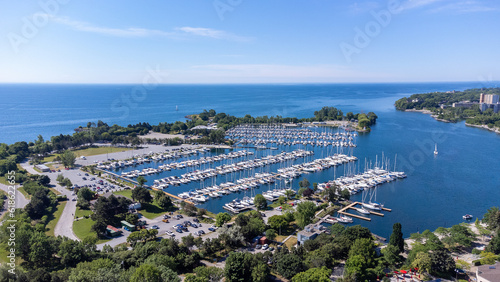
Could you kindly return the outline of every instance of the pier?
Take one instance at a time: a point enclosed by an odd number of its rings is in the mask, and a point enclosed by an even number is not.
[[[371,218],[366,217],[359,215],[354,214],[346,212],[348,209],[352,209],[353,208],[357,205],[361,205],[361,203],[359,202],[354,202],[350,204],[339,210],[338,213],[341,214],[352,217],[368,221],[371,221]],[[369,214],[372,214],[383,217],[385,215],[384,214],[370,210],[367,210],[371,213]],[[391,209],[382,207],[382,210],[390,212],[392,211]]]

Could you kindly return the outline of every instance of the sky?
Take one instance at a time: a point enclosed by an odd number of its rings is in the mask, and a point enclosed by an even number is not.
[[[95,1],[55,0],[21,1],[0,0],[0,83],[153,83],[286,83],[400,82],[469,81],[500,81],[500,0],[386,0],[382,1],[324,0],[297,1],[293,0],[249,0],[133,1],[121,0]]]

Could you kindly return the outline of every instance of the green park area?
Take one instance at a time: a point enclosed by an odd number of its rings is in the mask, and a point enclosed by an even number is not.
[[[98,146],[100,147],[94,146],[96,147],[91,147],[83,149],[72,150],[72,151],[77,158],[83,156],[87,157],[88,156],[100,155],[105,154],[120,152],[132,150],[133,150],[133,148],[104,146]],[[55,161],[54,160],[55,157],[61,155],[59,154],[51,154],[43,159],[43,163]]]

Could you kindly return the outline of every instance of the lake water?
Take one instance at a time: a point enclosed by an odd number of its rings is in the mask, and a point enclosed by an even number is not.
[[[357,147],[351,153],[358,158],[362,169],[366,160],[375,162],[377,154],[379,161],[383,151],[393,166],[396,154],[397,170],[406,172],[408,178],[379,186],[377,190],[377,200],[393,211],[384,213],[385,217],[372,216],[372,222],[355,220],[355,224],[362,224],[380,236],[389,237],[394,222],[402,222],[405,237],[411,233],[444,226],[448,227],[463,221],[461,216],[468,213],[480,218],[490,206],[500,206],[500,160],[497,148],[500,143],[500,135],[485,130],[467,127],[463,122],[455,124],[437,122],[428,115],[394,111],[393,101],[408,95],[433,91],[461,90],[489,86],[479,83],[435,83],[403,84],[392,84],[245,85],[177,85],[159,86],[134,96],[134,85],[28,85],[0,84],[0,142],[9,144],[19,140],[33,141],[39,133],[46,138],[59,134],[71,134],[73,129],[90,121],[102,120],[110,124],[124,125],[141,122],[157,123],[167,121],[184,120],[184,116],[213,108],[217,111],[240,116],[247,114],[309,117],[323,106],[334,106],[346,112],[374,112],[380,117],[370,133],[357,136]],[[344,173],[344,166],[306,175],[310,182],[324,182]],[[222,204],[236,197],[243,197],[244,193],[230,195],[210,201],[202,206],[214,212],[222,211]],[[199,188],[199,183],[166,188],[173,194],[191,189]],[[438,143],[439,155],[433,156],[434,143]],[[314,158],[322,157],[321,149],[316,148]],[[359,194],[353,196],[354,201],[361,199]],[[276,170],[279,165],[269,167],[270,171]],[[184,172],[174,171],[168,175]]]

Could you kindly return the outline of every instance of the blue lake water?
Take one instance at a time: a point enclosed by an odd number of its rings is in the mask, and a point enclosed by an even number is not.
[[[374,162],[378,154],[379,161],[382,153],[390,159],[392,165],[397,154],[397,170],[406,171],[408,178],[379,186],[377,193],[377,200],[393,210],[382,218],[373,216],[371,222],[354,221],[370,228],[375,233],[388,238],[394,222],[401,222],[405,236],[418,231],[456,224],[462,221],[462,215],[468,213],[480,218],[490,206],[500,206],[500,161],[498,151],[500,135],[485,130],[466,127],[463,122],[455,124],[437,122],[428,115],[395,111],[393,105],[394,101],[409,94],[436,91],[460,90],[490,86],[478,83],[425,83],[403,84],[392,84],[245,85],[177,85],[159,86],[146,92],[143,96],[131,96],[133,85],[28,85],[0,84],[0,143],[12,143],[20,140],[33,141],[39,133],[46,138],[62,133],[71,134],[73,129],[90,121],[102,120],[107,123],[124,125],[140,122],[155,124],[166,121],[184,120],[185,115],[210,109],[235,115],[272,115],[308,117],[323,106],[334,106],[344,111],[365,112],[373,111],[380,117],[370,134],[360,134],[357,138],[357,147],[352,150],[353,155],[358,156],[361,169],[366,160]],[[312,182],[323,182],[343,174],[345,165],[306,176]],[[209,201],[204,207],[216,212],[222,211],[222,204],[235,197],[244,197],[244,192]],[[200,188],[195,183],[167,189],[174,194],[191,189]],[[433,156],[434,143],[438,144],[439,155]],[[315,158],[322,157],[320,149],[316,148]],[[263,168],[274,172],[279,165]],[[169,175],[181,174],[186,171],[171,171]],[[354,200],[360,199],[361,195],[354,195]],[[151,175],[148,184],[155,178]]]

